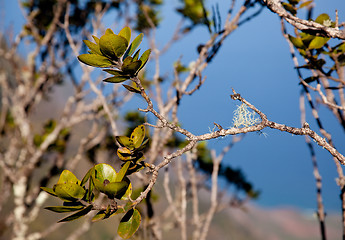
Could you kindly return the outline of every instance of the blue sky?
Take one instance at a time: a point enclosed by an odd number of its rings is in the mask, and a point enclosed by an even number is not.
[[[259,16],[237,29],[226,41],[219,53],[204,73],[207,79],[203,87],[191,97],[187,96],[182,99],[179,117],[183,127],[195,134],[201,134],[209,132],[209,128],[213,128],[213,122],[217,122],[224,127],[230,127],[232,123],[233,112],[238,104],[230,99],[231,87],[266,114],[270,120],[291,126],[300,127],[299,97],[300,89],[287,44],[280,31],[280,20],[276,15],[265,9]],[[292,206],[304,209],[316,209],[316,190],[310,155],[303,137],[288,134],[269,129],[265,129],[267,137],[254,133],[249,134],[230,151],[224,160],[226,164],[241,168],[247,177],[262,193],[256,204],[267,207]],[[180,57],[183,63],[187,64],[197,57],[196,46],[207,41],[209,37],[207,30],[202,28],[197,28],[182,41],[172,46],[171,50],[161,59],[162,72],[172,73],[172,63]],[[340,211],[339,188],[334,181],[337,176],[333,160],[329,153],[315,146],[320,170],[323,182],[323,193],[324,203],[328,211]],[[172,35],[172,26],[178,23],[179,18],[174,9],[179,5],[179,1],[168,1],[167,5],[161,9],[163,21],[157,32],[157,41],[161,47]],[[12,24],[15,34],[18,33],[24,20],[17,6],[17,1],[10,1],[0,0],[1,16],[5,18],[5,22],[0,25],[2,31]],[[329,111],[320,106],[321,120],[332,135],[337,148],[345,154],[344,131],[338,127],[338,123]],[[327,1],[317,0],[314,17],[321,13],[326,12],[334,19],[334,10],[338,8],[340,21],[345,21],[345,2],[341,0],[335,0]],[[231,137],[209,141],[209,146],[219,151],[230,141]],[[220,0],[219,4],[223,22],[225,18],[227,7],[230,1]],[[307,120],[313,130],[318,128],[308,109]],[[136,97],[133,106],[137,106]]]

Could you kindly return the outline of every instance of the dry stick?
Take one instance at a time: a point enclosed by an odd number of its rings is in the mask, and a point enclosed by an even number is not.
[[[319,171],[316,157],[313,145],[308,137],[305,137],[305,140],[310,151],[313,167],[313,171],[314,177],[316,181],[317,197],[317,214],[320,225],[321,236],[323,240],[326,240],[325,216],[325,214],[322,196],[321,192],[322,190],[322,179]],[[300,105],[301,119],[301,123],[302,125],[306,122],[304,96],[302,93],[300,96]]]

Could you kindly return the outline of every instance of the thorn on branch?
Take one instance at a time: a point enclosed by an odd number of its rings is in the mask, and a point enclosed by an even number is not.
[[[223,130],[223,127],[221,125],[214,122],[214,124],[219,130]]]

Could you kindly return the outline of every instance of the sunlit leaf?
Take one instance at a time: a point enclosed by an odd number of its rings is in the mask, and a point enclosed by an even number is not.
[[[138,89],[128,85],[123,84],[124,87],[129,91],[135,93],[140,93],[142,92]]]
[[[125,176],[130,164],[130,162],[126,162],[121,168],[117,174],[116,180],[114,181],[118,182],[121,182]]]
[[[141,43],[144,35],[141,32],[132,42],[126,52],[124,56],[125,59],[127,56],[131,56],[134,53]]]
[[[132,152],[126,147],[121,147],[117,149],[117,154],[119,158],[123,161],[127,161],[132,159]]]
[[[140,49],[133,55],[133,60],[138,60],[139,59]]]
[[[101,163],[103,164],[98,164],[93,168],[94,170],[92,173],[93,182],[94,182],[96,189],[101,190],[99,191],[104,191],[104,188],[107,183],[114,182],[116,178],[116,172],[113,167],[108,164]]]
[[[140,59],[142,62],[141,67],[137,70],[139,71],[144,67],[148,60],[151,52],[151,49],[149,49],[145,51],[140,58]]]
[[[53,189],[51,188],[45,187],[41,187],[39,188],[51,195],[56,196],[57,196]]]
[[[110,77],[103,80],[104,82],[115,83],[120,83],[125,81],[129,79],[129,76],[116,76],[114,77]]]
[[[123,72],[119,70],[107,69],[103,69],[103,71],[104,71],[115,76],[119,76],[123,75]]]
[[[126,50],[127,48],[127,40],[124,38],[120,36],[113,34],[104,34],[100,39],[100,50],[102,54],[114,60],[116,60],[122,56]]]
[[[129,137],[125,136],[116,136],[115,138],[119,144],[123,147],[127,147],[127,148],[131,149],[133,148],[133,144]]]
[[[64,218],[57,222],[66,222],[75,220],[81,217],[86,215],[87,214],[92,210],[93,206],[94,205],[90,205],[85,208],[65,218]]]
[[[49,207],[45,207],[45,209],[55,212],[59,213],[72,212],[80,210],[84,208],[84,206],[51,206]]]
[[[57,196],[58,197],[63,200],[66,201],[74,201],[78,199],[82,199],[84,196],[86,192],[86,191],[84,188],[77,184],[73,183],[64,183],[62,184],[55,184],[53,188],[54,191]]]
[[[71,172],[68,170],[64,170],[60,175],[59,179],[57,183],[58,184],[70,183],[79,184],[80,182],[76,176]]]
[[[119,33],[118,35],[126,39],[127,41],[127,47],[129,43],[131,38],[131,29],[128,27],[124,27]]]
[[[288,35],[289,39],[293,45],[297,48],[304,48],[304,46],[303,42],[301,38],[296,38],[290,35]]]
[[[141,221],[141,216],[138,210],[134,209],[131,209],[123,216],[118,227],[118,231],[119,236],[125,239],[129,239],[138,229],[140,225]]]
[[[134,148],[139,148],[141,145],[145,137],[145,129],[144,125],[140,125],[136,127],[131,134],[130,139],[133,142]]]
[[[309,6],[312,2],[313,4],[313,0],[309,0],[311,1],[308,1],[301,3],[302,4],[298,7],[299,9]]]
[[[107,58],[107,57],[96,54],[82,54],[78,56],[78,60],[87,65],[97,67],[109,67],[114,64]]]
[[[102,55],[102,53],[101,53],[99,45],[96,44],[88,40],[83,40],[83,41],[91,51],[94,54]]]
[[[315,19],[315,23],[316,22],[323,25],[324,23],[324,21],[330,20],[330,18],[328,14],[324,13],[322,14],[321,14]]]
[[[317,35],[310,43],[308,47],[310,49],[317,49],[321,48],[328,42],[330,38],[318,37]]]

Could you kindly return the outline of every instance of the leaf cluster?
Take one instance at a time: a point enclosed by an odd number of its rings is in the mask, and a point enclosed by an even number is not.
[[[92,36],[95,42],[92,42],[88,40],[83,41],[89,49],[88,54],[82,54],[78,56],[78,60],[87,65],[95,67],[106,68],[108,69],[102,70],[114,76],[104,79],[104,82],[119,83],[136,76],[148,61],[151,51],[150,49],[146,50],[139,58],[140,52],[140,48],[138,51],[137,49],[141,43],[143,38],[143,33],[139,34],[130,44],[131,36],[131,30],[129,27],[125,27],[116,35],[111,29],[107,29],[104,35],[99,38],[95,36]]]
[[[301,32],[296,35],[297,36],[288,35],[290,41],[293,45],[299,52],[301,56],[307,60],[307,64],[298,67],[298,68],[309,69],[315,69],[320,71],[327,76],[331,76],[332,72],[338,67],[345,66],[345,43],[340,43],[331,48],[329,42],[330,38],[319,36],[314,35],[309,33]],[[330,27],[334,27],[335,23],[331,20],[328,14],[323,13],[318,16],[314,21],[318,23]],[[318,77],[312,76],[304,79],[305,83],[310,83],[316,81],[318,81]],[[326,66],[325,56],[329,56],[330,60],[334,62],[332,66]]]
[[[148,143],[148,139],[145,139],[145,127],[141,124],[133,130],[129,137],[125,136],[116,136],[116,140],[120,145],[117,152],[118,157],[124,162],[117,173],[111,165],[103,163],[98,164],[88,170],[82,180],[79,180],[73,173],[68,170],[64,170],[61,174],[57,183],[51,188],[45,187],[41,187],[41,189],[53,196],[57,197],[63,201],[63,206],[56,206],[46,207],[46,209],[57,213],[76,212],[60,220],[59,222],[65,222],[75,220],[87,214],[93,210],[98,211],[92,220],[95,221],[106,219],[114,215],[124,213],[118,228],[118,234],[124,238],[129,238],[136,232],[139,227],[141,219],[140,213],[131,206],[132,184],[127,176],[143,169],[147,165],[143,162],[144,158],[142,151]],[[95,202],[100,193],[104,194],[108,198],[109,202],[106,206],[99,207]],[[117,200],[127,201],[126,206],[118,207]]]

